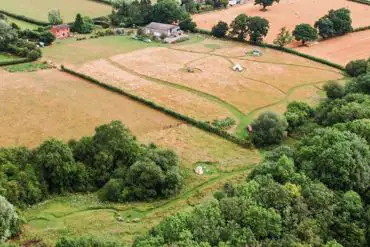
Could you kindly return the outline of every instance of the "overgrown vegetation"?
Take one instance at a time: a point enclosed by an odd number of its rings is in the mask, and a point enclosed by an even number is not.
[[[214,194],[215,199],[197,207],[191,212],[179,213],[164,220],[147,234],[136,239],[134,246],[286,246],[324,246],[365,247],[369,244],[370,220],[370,171],[369,122],[370,116],[367,112],[370,92],[353,94],[353,85],[347,85],[345,93],[341,98],[331,97],[322,102],[315,110],[303,103],[294,102],[289,105],[286,116],[290,125],[288,131],[301,139],[292,147],[283,145],[265,154],[265,159],[250,175],[245,183],[237,185],[225,184],[224,188]],[[265,128],[265,136],[275,132],[270,128]],[[357,85],[358,80],[354,79],[350,84]],[[352,114],[357,111],[364,111],[358,114]]]
[[[23,63],[12,65],[4,66],[4,69],[10,72],[31,72],[39,70],[51,68],[47,63],[31,62],[27,63]]]
[[[13,204],[22,208],[39,202],[53,195],[69,192],[81,192],[96,191],[102,187],[102,199],[116,201],[141,200],[155,199],[159,197],[168,197],[177,193],[182,185],[182,178],[179,172],[177,156],[171,151],[159,149],[152,145],[147,147],[139,144],[134,136],[118,121],[114,121],[108,124],[97,127],[94,136],[83,137],[79,140],[72,140],[67,144],[55,139],[51,139],[44,142],[38,147],[31,150],[24,147],[6,148],[0,148],[0,193],[4,196]],[[112,190],[112,184],[119,182],[120,187]],[[110,194],[103,194],[108,190]],[[146,183],[151,180],[151,184]]]

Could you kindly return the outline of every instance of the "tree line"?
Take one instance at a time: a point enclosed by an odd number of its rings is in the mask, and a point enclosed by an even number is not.
[[[266,154],[264,160],[253,170],[244,183],[240,184],[225,183],[223,189],[214,193],[214,199],[198,206],[191,212],[179,213],[164,220],[144,235],[136,238],[133,247],[170,246],[188,247],[193,246],[205,247],[216,246],[220,247],[237,246],[285,246],[364,247],[370,244],[370,73],[364,73],[343,85],[336,82],[329,82],[323,87],[328,97],[314,108],[303,102],[290,102],[283,117],[272,113],[262,113],[252,124],[252,138],[257,146],[279,145],[287,135],[297,140],[292,146],[281,145]]]
[[[140,144],[127,128],[118,121],[113,121],[109,124],[105,124],[96,128],[94,136],[87,136],[77,140],[72,140],[67,143],[54,139],[47,140],[33,150],[25,147],[0,148],[0,234],[0,241],[15,234],[14,222],[6,219],[18,218],[12,209],[12,204],[20,208],[24,208],[44,200],[52,196],[72,192],[91,192],[98,191],[101,200],[116,201],[122,202],[127,201],[151,200],[159,198],[166,198],[178,193],[182,186],[182,177],[179,170],[179,161],[177,156],[173,151],[157,148],[153,143],[147,146]]]

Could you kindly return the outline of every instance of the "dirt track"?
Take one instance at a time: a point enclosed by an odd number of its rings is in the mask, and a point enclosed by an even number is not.
[[[210,29],[220,20],[230,23],[239,14],[244,13],[250,16],[260,16],[270,20],[270,30],[268,35],[265,40],[270,43],[274,40],[281,27],[287,26],[290,30],[294,29],[295,25],[302,23],[308,23],[312,25],[322,16],[326,14],[331,9],[336,9],[344,7],[350,9],[352,13],[353,25],[355,27],[365,26],[370,25],[370,6],[344,0],[327,0],[323,1],[315,0],[281,0],[279,4],[275,4],[267,9],[269,10],[265,12],[260,11],[260,6],[253,5],[253,1],[249,0],[247,4],[231,7],[225,10],[193,15],[193,18],[196,22],[199,28],[206,29]]]

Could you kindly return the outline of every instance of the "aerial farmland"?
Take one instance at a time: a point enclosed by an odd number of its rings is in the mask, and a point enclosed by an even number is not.
[[[366,0],[329,0],[325,2],[314,0],[183,1],[179,1],[43,0],[3,0],[0,9],[0,246],[15,247],[207,247],[282,246],[364,247],[369,245],[370,125],[370,2]]]

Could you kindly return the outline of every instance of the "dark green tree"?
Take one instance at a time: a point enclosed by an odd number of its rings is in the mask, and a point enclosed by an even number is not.
[[[255,17],[250,17],[248,21],[248,30],[249,40],[253,43],[258,43],[262,42],[264,36],[265,37],[267,35],[269,28],[269,22],[265,19],[257,16]]]
[[[234,19],[230,26],[231,32],[230,30],[230,35],[235,36],[239,39],[242,40],[244,40],[247,36],[248,32],[248,28],[249,18],[248,16],[244,14],[240,14]]]
[[[229,27],[227,23],[222,21],[219,21],[216,25],[212,27],[212,35],[214,35],[216,37],[221,38],[225,37],[227,32],[228,32]]]
[[[270,112],[265,112],[260,115],[251,125],[253,129],[252,135],[252,139],[255,145],[260,146],[264,146],[281,143],[284,139],[285,135],[285,131],[286,131],[288,126],[287,122],[284,118],[280,117],[274,113]]]
[[[194,21],[193,22],[191,18],[188,18],[184,20],[179,23],[179,28],[180,26],[181,30],[186,31],[194,32],[196,27],[196,23]]]
[[[294,34],[293,35],[297,41],[302,41],[303,46],[306,42],[311,41],[315,41],[318,37],[317,30],[313,27],[308,24],[300,24],[296,26],[292,34]]]
[[[326,83],[325,83],[323,87],[324,91],[325,91],[328,98],[331,99],[341,98],[346,94],[344,86],[335,81],[330,81]]]
[[[362,59],[360,60],[355,60],[348,63],[345,68],[347,73],[351,76],[356,77],[363,74],[367,73],[369,70],[369,64],[366,60]]]
[[[155,22],[165,23],[172,24],[172,23],[180,21],[180,22],[189,18],[189,14],[179,5],[179,3],[173,0],[163,0],[158,2],[158,3],[154,5],[151,14],[151,20]]]
[[[347,190],[364,191],[370,180],[370,155],[369,148],[364,139],[360,138],[356,135],[349,132],[342,132],[336,129],[330,128],[316,130],[309,136],[303,139],[297,150],[297,161],[299,168],[307,174],[310,178],[319,180],[325,184],[330,188],[337,190]]]
[[[260,5],[264,8],[261,9],[264,11],[266,11],[266,9],[268,6],[272,6],[274,2],[279,3],[280,0],[255,0],[254,6],[255,5]]]
[[[294,102],[289,103],[287,107],[287,111],[284,114],[285,117],[289,125],[289,131],[291,131],[302,125],[307,121],[314,116],[314,109],[306,103],[293,101]]]
[[[335,36],[336,34],[333,23],[329,17],[326,16],[321,18],[314,24],[315,25],[313,26],[319,30],[319,35],[323,38],[325,39],[328,38]]]

